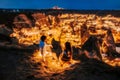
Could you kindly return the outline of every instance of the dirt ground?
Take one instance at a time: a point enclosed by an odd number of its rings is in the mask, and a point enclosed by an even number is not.
[[[0,49],[0,80],[120,80],[120,68],[118,67],[112,67],[104,63],[104,62],[93,59],[88,59],[83,55],[79,56],[77,59],[81,61],[81,63],[76,64],[72,66],[71,65],[72,69],[63,71],[64,72],[58,73],[47,73],[43,71],[42,72],[42,68],[40,63],[33,63],[33,61],[31,61],[31,58],[33,54],[34,50],[30,49],[12,49],[2,48],[4,49]],[[39,75],[39,77],[36,77],[36,75]]]

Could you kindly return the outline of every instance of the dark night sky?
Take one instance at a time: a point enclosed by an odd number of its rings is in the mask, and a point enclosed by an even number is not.
[[[67,9],[111,9],[109,10],[113,9],[111,10],[115,9],[120,10],[120,0],[0,0],[0,8],[17,8],[22,9],[20,8],[27,9],[41,9],[52,8],[53,6],[57,6]]]

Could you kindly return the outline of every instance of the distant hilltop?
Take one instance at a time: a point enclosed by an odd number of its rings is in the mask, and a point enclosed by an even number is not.
[[[65,9],[57,6],[55,6],[51,8],[54,9],[58,10]]]

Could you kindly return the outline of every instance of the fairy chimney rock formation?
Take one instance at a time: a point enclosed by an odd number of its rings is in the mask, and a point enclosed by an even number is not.
[[[14,20],[13,24],[14,24],[16,28],[25,28],[28,27],[26,28],[32,27],[32,23],[31,22],[29,18],[28,20],[28,17],[24,14],[20,14],[14,18]]]

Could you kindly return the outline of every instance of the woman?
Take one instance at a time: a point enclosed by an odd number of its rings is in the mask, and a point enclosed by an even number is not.
[[[72,60],[72,51],[70,42],[66,42],[65,44],[65,48],[63,54],[62,60],[64,61],[68,61]]]
[[[43,53],[44,49],[43,51],[44,47],[46,43],[45,44],[46,36],[42,35],[44,36],[41,36],[41,41],[40,39],[39,47],[43,60],[44,62],[45,60],[44,55],[44,51]]]

